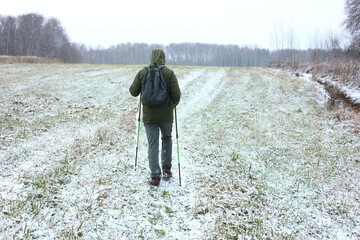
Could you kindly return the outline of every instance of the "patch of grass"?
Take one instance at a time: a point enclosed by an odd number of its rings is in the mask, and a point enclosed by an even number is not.
[[[164,198],[170,198],[170,194],[169,191],[165,190],[163,190],[162,193],[162,198],[166,199]]]
[[[171,215],[173,212],[172,208],[168,206],[165,206],[165,212],[171,216]]]
[[[7,200],[7,201],[3,203],[3,205],[2,210],[5,216],[11,217],[15,217],[21,214],[24,209],[25,209],[27,202],[24,200]]]
[[[263,220],[257,218],[253,219],[249,216],[246,216],[240,221],[233,217],[225,215],[220,215],[222,216],[217,217],[215,225],[215,233],[216,238],[219,237],[227,239],[244,239],[249,238],[254,239],[262,239],[264,235],[263,226]]]
[[[164,229],[155,229],[155,231],[157,234],[158,235],[161,237],[163,237],[167,234],[166,233]]]
[[[4,215],[8,217],[16,217],[27,213],[34,217],[38,216],[43,208],[45,202],[44,195],[41,193],[35,193],[30,195],[25,198],[21,199],[6,201],[6,206],[2,207]]]
[[[30,196],[28,199],[30,207],[30,213],[34,216],[40,215],[39,214],[43,207],[44,202],[43,201],[43,195],[41,194],[35,194],[37,195]]]

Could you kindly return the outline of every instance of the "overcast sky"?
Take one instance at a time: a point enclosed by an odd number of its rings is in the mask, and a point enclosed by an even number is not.
[[[329,32],[340,33],[343,28],[342,23],[345,17],[344,10],[344,0],[214,0],[160,0],[156,1],[144,0],[99,0],[95,1],[71,0],[54,1],[44,0],[3,0],[0,9],[0,14],[16,16],[21,14],[35,12],[48,17],[55,17],[60,20],[71,41],[82,43],[94,47],[101,46],[106,47],[120,43],[135,42],[169,44],[169,43],[194,42],[245,45],[256,45],[266,48],[273,48],[271,41],[271,36],[274,31],[274,25],[280,26],[282,24],[285,30],[292,28],[295,32],[299,47],[306,49],[317,35],[324,35]]]

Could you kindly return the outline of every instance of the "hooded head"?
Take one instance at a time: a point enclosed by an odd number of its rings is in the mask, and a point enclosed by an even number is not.
[[[155,66],[165,65],[165,54],[163,50],[161,49],[153,49],[150,58],[150,65],[153,66],[157,65]]]

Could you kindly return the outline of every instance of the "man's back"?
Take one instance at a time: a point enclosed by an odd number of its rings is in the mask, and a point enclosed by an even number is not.
[[[180,100],[181,93],[175,73],[169,68],[166,66],[161,70],[167,84],[167,88],[168,94],[166,99],[161,105],[157,106],[151,106],[143,105],[143,123],[173,122],[173,110]],[[130,91],[131,95],[136,96],[140,95],[142,81],[147,71],[146,68],[142,68],[137,74],[132,85],[131,84]],[[162,49],[155,49],[152,53],[150,60],[150,66],[159,66],[165,64],[165,55]]]

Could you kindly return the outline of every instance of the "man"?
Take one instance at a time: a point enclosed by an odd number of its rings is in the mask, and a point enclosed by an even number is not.
[[[173,110],[178,103],[179,103],[181,94],[177,79],[173,71],[165,66],[161,70],[165,79],[167,87],[167,96],[164,102],[158,106],[149,106],[143,103],[143,120],[148,142],[148,156],[151,173],[150,185],[159,186],[162,174],[164,180],[168,179],[172,177],[171,166],[172,168],[172,138]],[[138,72],[129,90],[132,96],[137,96],[141,93],[142,81],[147,72],[146,68],[144,68]],[[150,67],[165,65],[165,54],[163,50],[159,49],[154,49],[151,54],[150,59]],[[161,132],[162,145],[161,158],[161,169],[159,163],[159,129]]]

